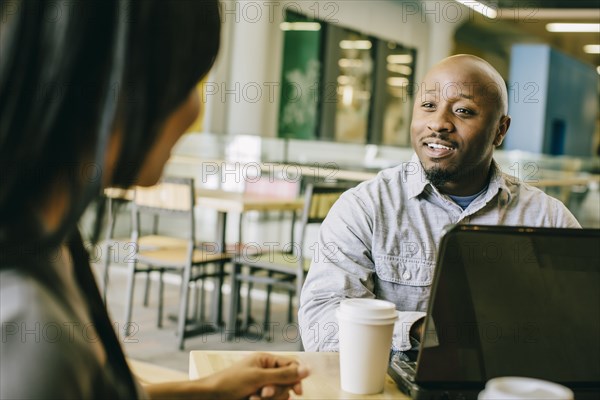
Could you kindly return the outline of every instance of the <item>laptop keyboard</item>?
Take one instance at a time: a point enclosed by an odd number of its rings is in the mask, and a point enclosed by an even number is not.
[[[390,364],[390,366],[396,373],[404,378],[409,381],[414,382],[415,373],[416,369],[416,362],[412,361],[406,361],[395,358]]]

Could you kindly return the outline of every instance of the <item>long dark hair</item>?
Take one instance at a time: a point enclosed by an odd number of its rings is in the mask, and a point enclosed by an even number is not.
[[[123,132],[121,151],[111,183],[118,186],[128,186],[134,183],[142,163],[166,118],[185,100],[195,85],[213,65],[219,47],[220,21],[217,0],[115,0],[64,2],[0,0],[0,251],[25,243],[40,243],[51,248],[63,241],[74,227],[87,206],[101,190],[105,154],[108,140],[117,123]],[[69,211],[56,232],[45,234],[37,214],[41,204],[58,183],[69,191]]]

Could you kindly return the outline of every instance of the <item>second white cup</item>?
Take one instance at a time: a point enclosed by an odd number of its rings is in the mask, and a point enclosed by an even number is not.
[[[388,363],[394,324],[398,318],[398,314],[393,303],[381,300],[371,299],[348,299],[341,302],[337,314],[339,326],[340,377],[342,390],[350,393],[361,394],[372,394],[381,392],[384,386]]]
[[[478,397],[479,400],[538,400],[542,399],[547,400],[574,400],[574,394],[569,388],[552,382],[532,378],[522,377],[499,377],[490,380],[486,383],[485,390],[481,392]]]

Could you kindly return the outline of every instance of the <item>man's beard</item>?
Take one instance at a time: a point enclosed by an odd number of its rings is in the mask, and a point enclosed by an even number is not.
[[[432,185],[438,188],[443,187],[447,183],[451,181],[455,181],[458,176],[458,171],[453,168],[443,169],[436,166],[424,171],[427,178]]]

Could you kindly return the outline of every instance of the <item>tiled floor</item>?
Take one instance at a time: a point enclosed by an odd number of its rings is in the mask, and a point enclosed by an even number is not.
[[[279,294],[272,298],[272,341],[251,334],[238,337],[229,342],[225,340],[225,331],[203,334],[185,340],[185,351],[177,350],[176,321],[167,316],[175,316],[178,310],[179,294],[179,287],[176,276],[167,277],[165,288],[165,316],[162,329],[156,328],[158,294],[156,276],[151,283],[149,307],[143,306],[143,298],[145,275],[140,273],[136,281],[132,321],[134,333],[128,337],[123,337],[124,317],[125,289],[127,278],[126,269],[122,266],[112,266],[110,274],[111,280],[109,285],[108,302],[109,311],[127,355],[132,358],[187,372],[189,350],[266,350],[295,351],[301,349],[296,323],[287,324],[287,296]],[[258,322],[250,325],[250,333],[263,333],[262,323],[264,304],[264,292],[255,290],[252,300],[252,315]],[[213,288],[207,288],[206,297],[209,306]],[[229,306],[229,296],[225,295],[224,310],[226,314]],[[102,267],[98,265],[94,268],[101,273]],[[229,292],[229,285],[225,285],[224,291]],[[206,307],[209,315],[210,307]],[[212,322],[206,324],[212,326]]]

